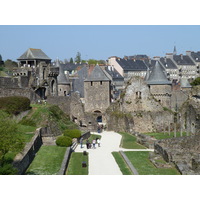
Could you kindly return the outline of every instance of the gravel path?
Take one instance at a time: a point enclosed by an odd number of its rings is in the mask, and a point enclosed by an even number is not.
[[[101,146],[97,148],[97,143],[95,149],[87,149],[85,144],[81,149],[79,144],[75,150],[75,152],[80,152],[87,151],[89,154],[89,175],[122,175],[122,174],[112,154],[113,151],[118,151],[116,152],[123,151],[154,151],[151,149],[124,149],[119,147],[121,140],[122,136],[119,134],[115,132],[111,131],[103,131],[105,132],[99,134],[95,132],[91,134],[101,135]]]

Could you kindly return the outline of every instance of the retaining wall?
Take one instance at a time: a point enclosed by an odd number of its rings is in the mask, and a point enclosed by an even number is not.
[[[42,139],[41,132],[41,128],[38,128],[36,131],[36,132],[31,141],[32,142],[27,143],[27,144],[22,152],[16,155],[13,162],[13,166],[18,169],[18,174],[24,174],[27,169],[33,160],[36,154],[42,145],[43,144]]]

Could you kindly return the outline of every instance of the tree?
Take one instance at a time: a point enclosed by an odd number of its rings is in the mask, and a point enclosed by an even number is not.
[[[77,52],[77,54],[75,58],[75,62],[80,63],[81,61],[81,53],[79,52]]]
[[[70,61],[70,63],[73,64],[73,58],[71,56]]]
[[[192,86],[200,85],[200,77],[198,77],[192,82],[191,83]]]
[[[16,151],[21,149],[23,143],[22,142],[21,137],[16,133],[17,131],[17,124],[9,118],[9,115],[2,111],[0,111],[0,164],[1,166],[4,162],[4,158],[6,154],[10,151]]]
[[[5,68],[10,71],[14,70],[12,69],[19,66],[18,65],[17,62],[13,61],[9,59],[7,59],[4,63]]]
[[[2,56],[0,54],[0,71],[3,71],[4,68],[3,67],[4,63],[2,59]]]

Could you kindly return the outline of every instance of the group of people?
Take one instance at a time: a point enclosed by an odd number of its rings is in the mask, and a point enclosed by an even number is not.
[[[86,145],[87,149],[95,149],[97,144],[99,148],[100,146],[100,139],[98,138],[94,139],[93,139],[91,143],[88,139],[86,141]],[[80,143],[82,149],[83,147],[83,139],[81,137]]]

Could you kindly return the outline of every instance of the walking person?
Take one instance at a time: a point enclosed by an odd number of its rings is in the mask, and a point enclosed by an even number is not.
[[[98,137],[97,142],[99,148],[100,146],[100,139]]]
[[[89,140],[87,138],[86,143],[87,149],[89,149]]]
[[[93,147],[94,150],[95,148],[96,140],[95,139],[92,141]]]
[[[83,143],[83,138],[81,138],[80,141],[81,148],[83,148],[83,145],[82,147]]]

